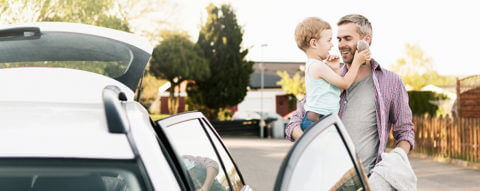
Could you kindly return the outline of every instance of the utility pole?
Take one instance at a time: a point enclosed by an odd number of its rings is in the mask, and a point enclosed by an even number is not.
[[[263,55],[264,47],[266,47],[269,45],[265,44],[261,44],[261,92],[260,110],[261,115],[260,126],[260,138],[263,139],[264,137],[264,132],[265,124],[264,117],[263,104],[263,100],[264,82],[264,60]]]

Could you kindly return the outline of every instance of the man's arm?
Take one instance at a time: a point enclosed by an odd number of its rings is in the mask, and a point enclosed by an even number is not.
[[[398,77],[399,82],[396,89],[398,90],[397,95],[393,99],[392,103],[394,104],[391,110],[391,120],[394,125],[393,128],[393,135],[396,141],[396,146],[401,148],[407,153],[414,148],[415,142],[414,125],[412,121],[412,113],[408,103],[408,95],[402,80]]]
[[[402,148],[405,152],[407,155],[411,149],[411,146],[409,142],[407,141],[401,141],[397,143],[397,147],[398,147]]]
[[[298,105],[297,103],[297,108],[295,112],[293,113],[291,118],[286,128],[285,127],[286,138],[292,142],[296,140],[303,134],[303,130],[300,128],[300,124],[305,113],[304,105],[305,103],[305,99],[299,103]]]

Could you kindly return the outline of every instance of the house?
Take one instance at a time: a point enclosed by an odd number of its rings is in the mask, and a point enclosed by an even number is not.
[[[303,62],[263,62],[264,70],[264,87],[262,91],[261,86],[261,70],[262,62],[255,62],[253,67],[254,71],[250,77],[250,88],[245,98],[237,107],[238,111],[261,111],[263,106],[263,111],[266,112],[276,113],[282,116],[285,116],[297,108],[295,103],[289,105],[289,96],[282,90],[280,85],[276,83],[282,79],[277,74],[278,71],[286,71],[291,77],[297,72],[303,72],[305,63]],[[263,105],[261,102],[263,96]]]
[[[171,87],[170,82],[166,82],[165,84],[160,87],[158,91],[159,91],[157,99],[152,103],[152,107],[150,109],[151,112],[154,111],[156,112],[154,113],[169,114],[168,102],[170,94],[167,90]],[[186,90],[186,86],[187,88],[188,81],[184,81],[179,85],[175,86],[175,97],[179,96],[179,102],[178,113],[186,111],[185,103],[185,99],[187,95]]]
[[[242,102],[236,106],[231,107],[232,112],[241,111],[261,111],[263,106],[263,111],[266,112],[276,113],[282,116],[284,116],[296,109],[296,103],[292,103],[291,98],[280,88],[282,87],[276,83],[282,79],[277,75],[277,71],[287,71],[291,77],[297,72],[304,72],[304,62],[263,62],[264,70],[264,87],[262,91],[261,86],[261,62],[255,62],[253,66],[254,71],[250,77],[250,85],[246,96]],[[169,93],[165,87],[164,90],[159,93],[159,97],[157,102],[152,105],[158,105],[161,114],[168,114],[168,105]],[[186,87],[187,83],[183,82],[179,87],[175,87],[180,90],[180,99],[179,112],[186,111],[185,107]],[[261,102],[263,96],[263,104]]]
[[[457,96],[455,92],[455,86],[436,86],[431,84],[426,86],[421,89],[423,91],[430,91],[434,92],[438,94],[442,94],[446,96],[446,100],[442,100],[432,101],[434,100],[429,101],[430,103],[438,106],[439,110],[438,112],[437,110],[437,114],[443,115],[447,115],[452,116],[452,112],[455,100],[456,100]]]
[[[474,75],[459,79],[457,77],[457,94],[456,107],[456,111],[459,117],[468,118],[480,118],[480,75]]]

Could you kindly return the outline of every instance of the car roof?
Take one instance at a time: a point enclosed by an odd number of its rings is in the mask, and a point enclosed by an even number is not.
[[[134,155],[125,134],[116,134],[108,132],[103,106],[102,104],[70,103],[50,103],[28,102],[0,102],[0,145],[4,145],[0,151],[0,157],[15,157],[82,158],[111,159],[133,159]]]

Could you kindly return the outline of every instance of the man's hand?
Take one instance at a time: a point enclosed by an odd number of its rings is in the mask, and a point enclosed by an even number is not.
[[[400,141],[397,145],[397,147],[402,148],[405,152],[407,154],[409,153],[411,146],[409,142],[407,141]]]

